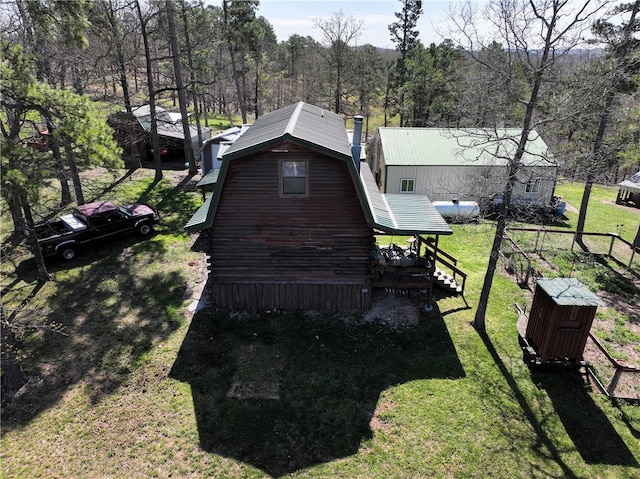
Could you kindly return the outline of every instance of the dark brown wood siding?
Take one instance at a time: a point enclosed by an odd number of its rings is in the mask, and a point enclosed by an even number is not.
[[[582,360],[584,350],[591,326],[597,310],[597,306],[589,306],[559,305],[537,284],[526,331],[527,338],[532,342],[542,361],[567,359],[574,361]]]
[[[264,152],[230,161],[212,228],[207,232],[213,298],[216,304],[233,307],[339,310],[361,310],[369,307],[370,253],[373,249],[373,233],[366,220],[346,164],[342,161],[288,144],[272,149],[289,152]],[[279,168],[281,159],[308,161],[309,195],[304,197],[288,197],[280,195]]]

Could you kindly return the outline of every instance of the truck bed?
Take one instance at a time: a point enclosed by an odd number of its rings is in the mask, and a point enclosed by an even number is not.
[[[87,229],[86,224],[82,223],[79,219],[72,214],[67,214],[60,217],[60,219],[52,222],[41,224],[36,226],[36,235],[40,241],[53,237],[80,231]]]

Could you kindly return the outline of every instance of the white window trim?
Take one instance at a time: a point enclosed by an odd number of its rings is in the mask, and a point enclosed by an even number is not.
[[[524,185],[524,189],[525,193],[530,194],[537,194],[540,192],[541,186],[541,181],[540,177],[535,179],[531,179],[527,181]]]
[[[403,194],[413,194],[415,193],[415,189],[416,179],[414,178],[401,178],[400,181],[400,193]],[[411,190],[403,191],[403,182],[406,182],[412,182],[412,188]]]

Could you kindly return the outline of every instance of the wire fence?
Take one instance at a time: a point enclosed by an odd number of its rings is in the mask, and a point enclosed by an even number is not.
[[[615,233],[582,233],[581,245],[577,240],[575,231],[523,228],[510,228],[505,235],[500,254],[506,270],[514,276],[519,284],[533,289],[538,278],[546,276],[569,277],[578,269],[592,269],[596,266],[605,266],[612,269],[617,277],[622,278],[622,283],[631,283],[632,278],[637,281],[640,276],[640,245],[628,242]],[[640,368],[625,363],[613,357],[604,345],[591,333],[583,355],[588,362],[587,373],[602,392],[611,398],[640,401]],[[615,288],[625,288],[609,279],[607,285]]]
[[[515,275],[519,284],[532,286],[536,278],[549,275],[570,277],[577,263],[599,257],[611,260],[613,269],[623,274],[640,275],[640,247],[625,240],[615,233],[605,233],[583,232],[578,242],[575,231],[568,230],[525,228],[509,228],[501,249],[501,256],[507,271]]]

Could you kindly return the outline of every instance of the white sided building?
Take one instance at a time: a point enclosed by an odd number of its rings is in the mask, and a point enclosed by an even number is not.
[[[514,156],[520,136],[520,129],[479,130],[428,128],[380,127],[370,143],[367,159],[381,192],[388,194],[426,195],[432,202],[445,201],[473,201],[486,206],[499,199],[507,182],[508,163]],[[512,197],[513,204],[544,206],[552,205],[558,168],[544,141],[536,132],[532,131],[521,163]]]

